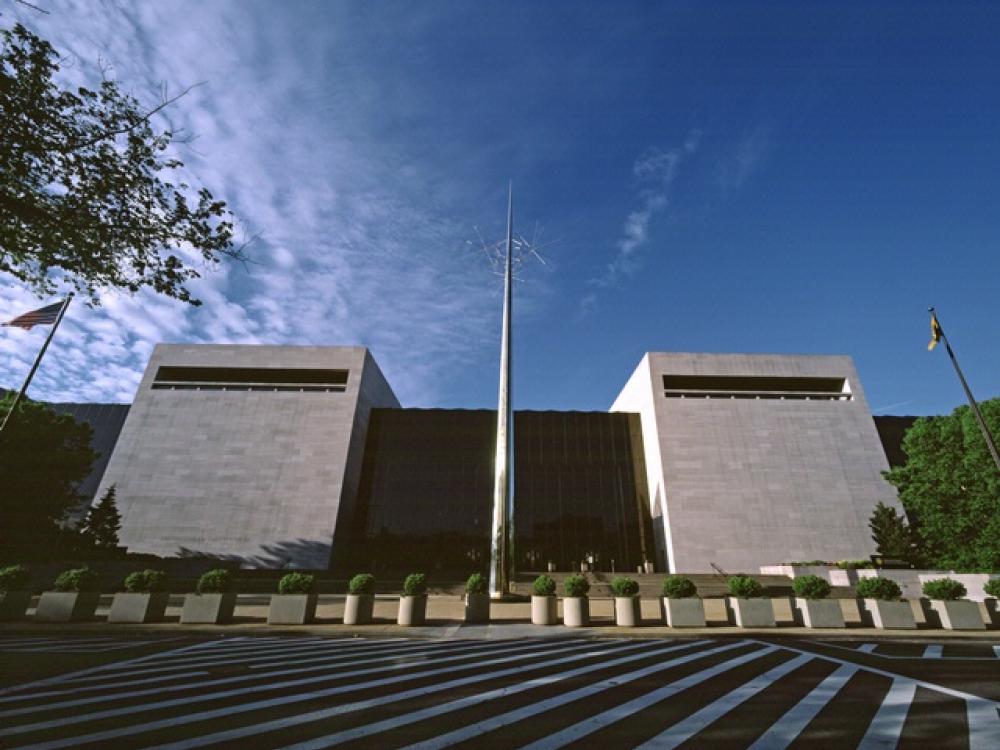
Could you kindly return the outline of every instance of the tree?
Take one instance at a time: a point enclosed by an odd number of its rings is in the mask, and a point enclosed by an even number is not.
[[[242,258],[242,251],[233,247],[233,219],[225,204],[207,190],[161,177],[184,166],[179,159],[166,155],[175,133],[154,130],[151,117],[180,97],[164,98],[158,106],[145,110],[135,98],[122,92],[114,80],[104,80],[97,89],[61,89],[54,80],[60,57],[50,44],[19,24],[0,33],[0,267],[44,297],[57,291],[57,279],[65,279],[97,304],[101,287],[113,287],[135,292],[146,287],[168,296],[197,305],[184,283],[201,275],[178,256],[187,253],[211,265],[224,256]]]
[[[898,489],[900,499],[910,518],[926,563],[935,567],[965,571],[1000,571],[1000,473],[993,462],[970,407],[961,406],[950,415],[918,419],[905,435],[903,445],[908,460],[904,466],[894,468],[886,474],[886,479]],[[986,422],[993,434],[1000,434],[1000,398],[979,404]]]
[[[52,553],[67,536],[58,526],[70,509],[79,505],[81,500],[76,487],[89,473],[96,455],[91,448],[92,429],[88,424],[76,422],[72,417],[58,414],[44,405],[28,400],[22,400],[12,418],[0,436],[0,554],[10,559],[43,558]],[[0,413],[7,413],[14,395],[9,393],[0,402]]]
[[[121,527],[121,517],[116,505],[116,487],[112,485],[98,503],[88,509],[86,516],[79,529],[81,536],[90,543],[95,550],[103,553],[116,552],[119,545],[118,533]]]
[[[887,505],[880,501],[876,506],[869,520],[869,526],[872,532],[872,537],[876,544],[877,553],[886,557],[905,560],[910,560],[913,552],[913,544],[911,532],[905,517],[897,512],[895,508]]]

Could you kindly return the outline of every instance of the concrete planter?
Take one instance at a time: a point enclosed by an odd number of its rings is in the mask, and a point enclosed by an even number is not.
[[[638,627],[641,623],[640,600],[638,596],[634,597],[615,597],[615,621],[617,626],[626,627]]]
[[[992,628],[1000,628],[1000,600],[990,597],[984,599],[984,604],[991,627]]]
[[[30,602],[31,594],[29,591],[4,591],[0,593],[0,621],[6,621],[19,620],[24,618]]]
[[[795,611],[795,619],[797,623],[809,628],[842,628],[846,627],[841,607],[839,601],[834,599],[809,599],[796,597],[794,601]]]
[[[347,594],[345,601],[343,620],[343,624],[348,625],[355,625],[370,624],[372,621],[374,602],[374,595],[370,594]]]
[[[985,630],[985,625],[979,609],[978,603],[966,600],[945,601],[939,600],[930,600],[929,605],[931,611],[935,613],[940,622],[941,627],[950,630]]]
[[[170,594],[163,592],[136,593],[130,592],[119,592],[114,595],[110,612],[108,618],[108,623],[145,623],[161,621],[164,617]]]
[[[237,595],[233,591],[224,593],[186,594],[180,622],[184,624],[223,624],[232,621]]]
[[[737,627],[746,628],[771,628],[776,627],[773,604],[769,598],[749,598],[727,597],[727,605],[731,619]]]
[[[584,627],[589,626],[589,600],[587,596],[581,597],[563,597],[563,622],[566,627]]]
[[[302,625],[314,622],[318,599],[318,595],[314,593],[306,594],[275,594],[271,596],[268,615],[268,625]]]
[[[490,598],[488,593],[479,594],[467,593],[465,600],[465,613],[464,617],[466,623],[487,623],[490,619]]]
[[[873,599],[863,599],[863,610],[867,621],[874,627],[880,629],[917,629],[912,607],[908,601],[889,601]]]
[[[89,620],[93,618],[99,601],[99,592],[61,592],[47,591],[42,594],[35,614],[35,620],[42,622],[65,622]]]
[[[423,625],[425,622],[427,599],[426,593],[421,595],[405,596],[400,596],[397,622],[399,626],[416,626]]]
[[[557,600],[555,596],[544,596],[532,595],[531,600],[531,623],[537,625],[555,625],[557,621]]]
[[[662,597],[662,603],[664,619],[668,626],[677,628],[690,627],[705,627],[705,617],[704,604],[701,598],[696,597],[686,598],[674,598]]]

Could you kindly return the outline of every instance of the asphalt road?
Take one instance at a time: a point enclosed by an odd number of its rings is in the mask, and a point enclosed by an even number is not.
[[[826,641],[791,638],[522,638],[507,640],[440,640],[243,636],[132,639],[41,635],[0,637],[0,665],[41,660],[49,667],[47,678],[0,688],[0,748],[201,748],[450,747],[547,749],[560,747],[753,748],[1000,748],[1000,645],[985,641],[936,643],[932,640]]]

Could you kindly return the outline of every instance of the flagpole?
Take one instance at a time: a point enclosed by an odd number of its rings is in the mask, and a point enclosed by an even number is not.
[[[966,395],[972,411],[974,415],[998,470],[1000,470],[1000,454],[995,441],[976,402],[958,363],[955,355],[951,347],[940,323],[936,316],[935,308],[930,306],[929,310],[937,324],[937,331],[944,343],[949,356]]]
[[[26,378],[20,390],[15,397],[11,406],[0,425],[0,433],[4,430],[22,398],[24,397],[32,379],[61,321],[70,302],[74,295],[71,291],[64,301],[45,341],[38,353],[33,365]]]

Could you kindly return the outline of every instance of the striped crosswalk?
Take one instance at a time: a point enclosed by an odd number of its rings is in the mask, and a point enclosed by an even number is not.
[[[567,746],[660,748],[726,746],[773,750],[811,742],[817,746],[894,747],[907,738],[933,744],[915,706],[929,704],[941,708],[934,730],[969,747],[1000,747],[998,703],[977,696],[818,651],[753,639],[599,639],[429,640],[250,636],[204,641],[0,691],[0,746],[49,750],[82,746],[183,750],[206,747],[251,747],[309,750],[345,745],[431,750],[465,744],[550,750]]]
[[[81,638],[64,638],[48,637],[28,638],[0,637],[0,652],[15,653],[100,653],[127,649],[149,644],[151,641],[124,640],[111,637]]]

